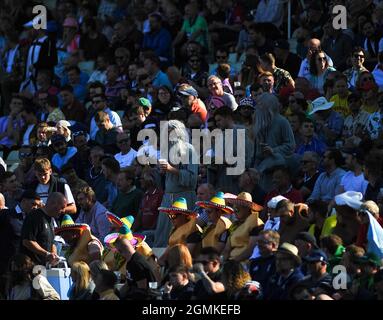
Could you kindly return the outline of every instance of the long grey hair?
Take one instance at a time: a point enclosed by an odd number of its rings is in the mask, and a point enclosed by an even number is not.
[[[257,102],[256,106],[256,110],[254,116],[254,132],[256,139],[257,143],[264,143],[266,140],[275,115],[279,113],[279,108],[280,104],[277,98],[273,94],[267,93],[263,93],[258,96],[256,102]]]
[[[161,141],[160,145],[167,142],[168,144],[168,154],[163,154],[163,150],[161,150],[161,157],[166,159],[169,155],[169,162],[174,163],[178,163],[172,158],[180,158],[182,163],[187,163],[189,160],[189,153],[191,145],[189,144],[190,138],[188,132],[184,124],[177,120],[168,120],[163,128],[161,132],[160,139],[165,139],[166,135],[168,135],[168,141]]]

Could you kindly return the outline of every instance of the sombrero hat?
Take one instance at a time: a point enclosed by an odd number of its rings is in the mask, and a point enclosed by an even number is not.
[[[171,207],[159,207],[158,210],[167,214],[183,214],[189,216],[197,216],[197,213],[191,210],[188,210],[187,205],[186,199],[182,197],[180,197],[173,203]]]
[[[65,231],[75,231],[80,232],[87,229],[90,229],[88,225],[86,224],[75,223],[70,215],[65,214],[63,217],[62,221],[61,226],[54,229],[56,235],[58,235]]]
[[[227,203],[231,205],[235,205],[242,206],[250,208],[250,209],[258,212],[262,210],[264,208],[263,207],[253,202],[251,194],[246,192],[241,192],[234,198],[232,194],[225,194],[224,197]]]
[[[120,228],[118,233],[112,233],[108,235],[104,238],[104,242],[106,246],[110,249],[114,251],[116,250],[115,245],[116,240],[120,238],[124,238],[128,239],[133,246],[136,247],[140,244],[145,240],[145,236],[138,234],[133,234],[131,230],[128,226],[124,224]]]
[[[130,215],[125,217],[121,218],[114,214],[109,212],[106,213],[108,221],[113,225],[114,228],[119,228],[123,226],[123,225],[127,225],[129,229],[132,225],[134,221],[134,217]]]
[[[218,209],[228,214],[234,213],[234,209],[226,205],[223,192],[219,192],[209,201],[198,201],[197,200],[196,205],[202,208],[207,208]]]

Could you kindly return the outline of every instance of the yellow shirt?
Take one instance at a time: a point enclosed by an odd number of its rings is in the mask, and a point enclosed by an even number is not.
[[[338,96],[340,95],[337,94],[331,97],[330,101],[335,103],[334,104],[332,108],[335,111],[346,117],[350,114],[350,110],[349,110],[347,97],[343,99]]]
[[[219,242],[219,238],[222,234],[225,231],[229,229],[232,223],[228,218],[221,216],[218,221],[216,225],[214,226],[209,227],[204,233],[202,241],[202,248],[209,247],[217,248],[217,246]]]

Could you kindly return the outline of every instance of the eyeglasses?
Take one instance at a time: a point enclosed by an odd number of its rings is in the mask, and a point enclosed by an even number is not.
[[[27,158],[33,156],[33,153],[27,153],[21,152],[23,153],[19,153],[19,157],[20,159],[25,158]]]
[[[129,142],[129,139],[122,139],[118,141],[117,140],[117,144],[121,144]]]
[[[208,83],[208,87],[211,87],[221,85],[221,83],[219,82],[214,82],[209,84]]]

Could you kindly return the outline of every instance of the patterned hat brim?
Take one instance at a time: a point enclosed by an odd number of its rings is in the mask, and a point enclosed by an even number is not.
[[[71,225],[67,225],[55,228],[54,231],[56,235],[66,231],[81,231],[87,229],[89,229],[89,226],[86,224],[69,224]]]
[[[218,209],[223,211],[228,214],[230,214],[234,213],[234,209],[228,206],[224,205],[217,204],[213,202],[209,201],[200,201],[196,202],[196,205],[202,208],[207,208]]]
[[[263,208],[263,207],[253,202],[247,200],[241,199],[227,198],[225,199],[228,203],[235,204],[241,206],[247,207],[253,210],[258,212],[262,210]]]
[[[116,215],[112,213],[108,212],[107,215],[108,220],[116,227],[122,227],[124,224],[120,217],[119,217]]]
[[[104,238],[104,242],[105,244],[109,249],[116,250],[115,245],[116,240],[122,235],[118,233],[111,233]],[[140,244],[145,240],[146,236],[139,234],[133,234],[133,239],[131,240],[130,241],[133,246],[136,247]]]
[[[159,207],[158,210],[167,214],[181,214],[189,216],[197,216],[197,213],[193,211],[189,210],[176,208],[168,207]]]

